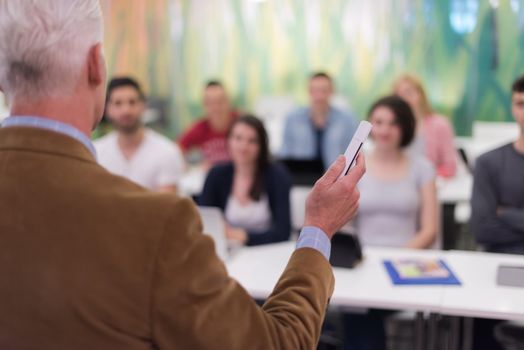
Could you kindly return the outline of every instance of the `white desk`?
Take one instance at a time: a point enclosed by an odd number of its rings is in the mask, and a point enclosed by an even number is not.
[[[524,256],[458,251],[426,251],[391,248],[365,248],[364,253],[364,261],[354,269],[334,269],[335,281],[335,290],[330,304],[338,306],[403,310],[424,311],[455,316],[491,318],[513,320],[524,320],[524,289],[496,285],[496,271],[499,264],[524,265]],[[295,242],[282,243],[242,249],[226,264],[229,274],[243,285],[253,297],[263,299],[271,293],[286,265],[294,249]],[[461,286],[394,286],[381,262],[385,259],[400,257],[423,257],[444,259],[461,281]]]
[[[393,249],[369,248],[364,250],[364,261],[354,269],[345,269],[335,268],[334,273],[336,282],[331,304],[337,306],[367,308],[377,308],[399,310],[429,311],[438,312],[440,308],[442,286],[394,286],[391,281],[382,263],[383,259],[401,257],[440,257],[444,252],[434,251],[420,251],[404,249]],[[253,297],[262,299],[267,297],[271,293],[286,265],[295,245],[292,241],[276,244],[242,249],[226,264],[229,274],[243,285]]]
[[[497,286],[496,281],[497,267],[504,264],[524,266],[524,256],[461,251],[448,251],[445,258],[462,283],[462,287],[443,290],[442,304],[440,313],[448,315],[509,320],[524,320],[524,288]]]
[[[364,259],[361,264],[353,269],[334,268],[335,281],[335,290],[331,302],[334,305],[370,308],[435,312],[439,310],[440,306],[442,286],[421,285],[417,286],[394,286],[383,264],[384,260],[410,257],[417,258],[434,258],[441,257],[443,252],[439,251],[386,248],[363,248]]]
[[[394,309],[417,311],[415,339],[417,349],[433,348],[434,340],[438,335],[435,318],[436,314],[465,317],[464,332],[464,349],[470,349],[472,338],[472,317],[490,318],[506,320],[524,320],[524,289],[498,286],[496,282],[497,267],[501,264],[524,265],[524,256],[507,255],[460,251],[424,251],[390,248],[365,248],[364,253],[364,261],[354,269],[334,268],[335,288],[330,305],[341,307]],[[261,299],[267,298],[272,291],[285,267],[294,249],[294,242],[276,244],[250,248],[242,248],[226,265],[230,275],[238,281],[253,297]],[[463,284],[459,286],[394,286],[382,264],[383,260],[397,257],[424,257],[444,259]],[[460,319],[455,319],[451,347],[458,348],[458,323]],[[422,312],[431,312],[427,337],[425,333]]]

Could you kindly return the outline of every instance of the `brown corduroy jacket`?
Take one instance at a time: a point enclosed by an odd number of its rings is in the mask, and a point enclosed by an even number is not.
[[[226,269],[215,253],[211,239],[202,234],[202,225],[192,201],[172,195],[152,193],[120,177],[112,175],[98,165],[93,157],[81,143],[65,135],[33,128],[14,127],[0,129],[0,350],[192,349],[315,349],[327,302],[333,290],[334,279],[330,265],[320,253],[308,248],[296,250],[272,295],[260,308],[239,284],[228,276]]]

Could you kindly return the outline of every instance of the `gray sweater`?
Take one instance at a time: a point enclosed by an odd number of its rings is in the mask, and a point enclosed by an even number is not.
[[[489,252],[524,254],[524,154],[519,153],[511,143],[486,153],[477,159],[475,168],[473,194],[471,202],[472,208],[471,226],[478,243],[482,244]]]

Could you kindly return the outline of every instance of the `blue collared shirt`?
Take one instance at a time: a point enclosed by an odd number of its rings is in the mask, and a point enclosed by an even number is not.
[[[83,144],[93,155],[96,160],[96,151],[90,139],[80,131],[74,127],[68,124],[46,118],[30,116],[12,116],[5,119],[1,125],[2,128],[13,127],[33,127],[52,131],[69,136]],[[325,233],[318,227],[307,226],[302,229],[296,245],[296,249],[307,248],[311,248],[318,251],[329,261],[331,246],[331,242]]]
[[[344,153],[352,137],[358,126],[357,118],[352,114],[333,107],[330,108],[326,125],[322,132],[322,138],[318,141],[318,134],[311,120],[311,109],[309,107],[297,109],[287,116],[285,121],[283,143],[279,154],[281,158],[310,159],[315,159],[318,155],[318,146],[320,140],[321,158],[326,169],[334,162],[339,155]]]
[[[70,137],[83,144],[92,154],[96,158],[96,151],[94,146],[90,139],[86,135],[76,128],[71,125],[47,118],[32,116],[12,116],[5,119],[1,124],[1,128],[14,127],[31,127],[53,131]]]

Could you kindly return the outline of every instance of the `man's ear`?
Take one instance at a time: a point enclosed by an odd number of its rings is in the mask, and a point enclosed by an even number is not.
[[[88,56],[88,81],[91,86],[96,87],[101,84],[105,84],[105,77],[106,71],[104,55],[103,55],[101,43],[98,43],[89,49]]]

